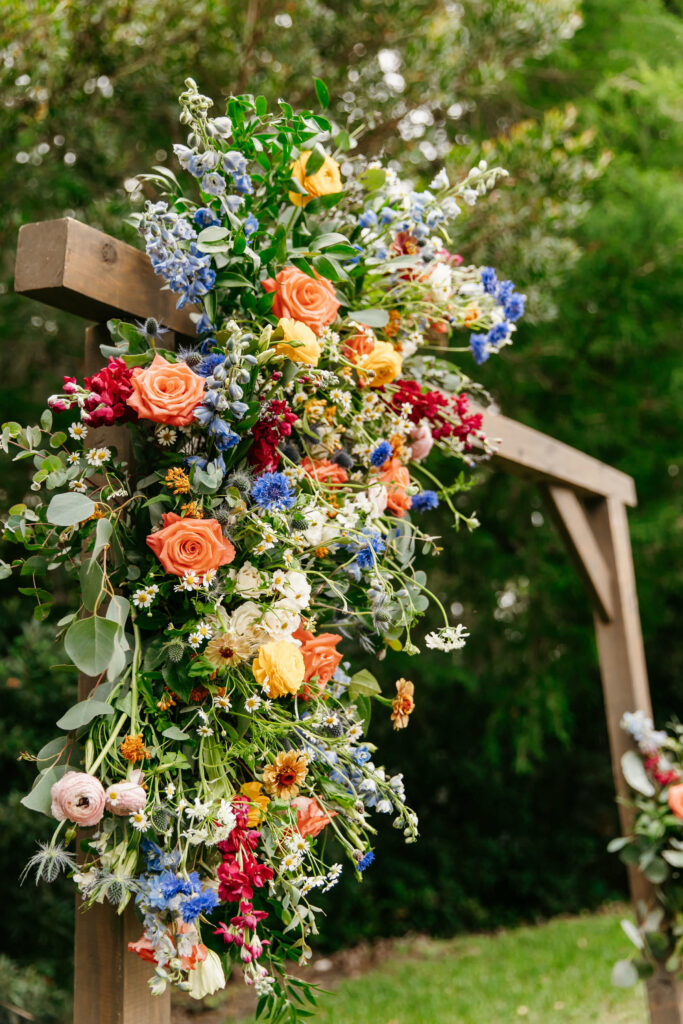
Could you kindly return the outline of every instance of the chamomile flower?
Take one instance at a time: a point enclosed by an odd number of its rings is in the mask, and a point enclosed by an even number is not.
[[[148,818],[144,811],[137,811],[129,816],[129,822],[137,831],[144,832],[149,828],[150,823]]]
[[[166,425],[156,427],[155,434],[155,438],[158,444],[165,447],[169,447],[175,444],[177,437],[177,431],[171,427]]]
[[[352,742],[354,742],[361,738],[363,734],[363,730],[360,724],[356,723],[349,728],[347,732],[347,739]]]
[[[85,455],[86,461],[90,466],[97,468],[102,466],[110,460],[112,454],[111,449],[104,447],[102,448],[96,448],[88,450]]]
[[[257,695],[250,695],[245,702],[245,709],[248,713],[252,713],[257,710],[261,706],[262,702],[261,698]]]
[[[207,588],[211,586],[216,578],[217,574],[217,569],[209,569],[202,577],[202,583],[203,587]]]
[[[174,589],[177,591],[186,591],[190,592],[198,589],[202,586],[201,576],[193,570],[187,570],[183,575],[179,584]]]
[[[136,608],[147,608],[151,606],[158,592],[158,588],[155,584],[151,586],[138,589],[133,595],[132,600]]]
[[[228,696],[224,694],[219,694],[213,697],[213,704],[215,708],[222,710],[230,710],[231,706],[231,702]]]
[[[281,866],[283,871],[290,872],[297,870],[301,864],[302,860],[302,854],[298,852],[287,853],[282,859]]]
[[[197,650],[201,645],[203,641],[202,636],[196,631],[192,631],[188,636],[187,641],[189,645],[193,650]]]
[[[82,479],[70,481],[69,485],[69,489],[74,492],[79,493],[87,493],[88,488],[86,482]]]
[[[75,465],[79,463],[81,456],[77,453],[70,453],[67,457],[67,464],[71,465]]]
[[[82,440],[88,435],[88,428],[83,422],[77,422],[68,427],[68,432],[71,437],[76,440]]]
[[[167,799],[172,799],[176,792],[176,786],[173,782],[169,782],[165,788],[164,792]]]
[[[202,737],[208,737],[214,735],[214,731],[209,725],[203,724],[197,728],[197,734]]]

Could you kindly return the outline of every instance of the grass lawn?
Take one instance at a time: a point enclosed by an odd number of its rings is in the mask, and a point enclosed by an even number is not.
[[[522,1024],[646,1024],[643,988],[623,990],[613,988],[609,979],[613,961],[627,954],[629,945],[619,926],[621,912],[554,920],[538,927],[526,927],[490,936],[472,936],[443,941],[422,939],[398,941],[384,964],[359,978],[343,981],[336,987],[334,997],[322,997],[322,1007],[313,1019],[319,1024]],[[315,978],[325,985],[325,974],[317,974]]]

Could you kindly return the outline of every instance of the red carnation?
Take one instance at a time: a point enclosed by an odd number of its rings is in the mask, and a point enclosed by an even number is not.
[[[91,392],[83,405],[87,415],[83,416],[84,422],[92,427],[109,426],[115,423],[137,420],[137,413],[125,403],[133,391],[131,381],[132,371],[121,358],[110,358],[107,365],[96,374],[85,378],[84,386]]]

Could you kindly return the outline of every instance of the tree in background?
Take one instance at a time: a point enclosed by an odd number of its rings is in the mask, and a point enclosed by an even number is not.
[[[140,190],[133,175],[164,159],[179,136],[174,98],[188,72],[214,97],[246,87],[275,101],[283,87],[302,105],[310,101],[313,74],[329,82],[337,121],[371,125],[364,147],[410,164],[425,180],[442,159],[453,176],[481,156],[510,168],[512,181],[495,193],[497,221],[479,222],[476,207],[467,220],[463,256],[503,267],[530,296],[529,314],[513,348],[483,368],[491,390],[507,412],[634,474],[642,505],[630,516],[654,700],[662,717],[676,710],[680,673],[675,594],[680,574],[681,521],[677,510],[681,375],[675,320],[683,289],[683,272],[673,246],[682,234],[680,8],[657,0],[584,0],[582,30],[574,3],[470,0],[462,3],[353,0],[239,4],[105,1],[72,5],[5,3],[0,65],[3,192],[0,197],[3,286],[8,290],[18,224],[69,213],[109,231]],[[378,668],[388,686],[412,670],[419,707],[411,725],[416,759],[407,787],[423,818],[423,839],[410,855],[387,835],[378,850],[382,870],[367,874],[363,893],[342,890],[330,905],[329,936],[339,943],[374,934],[419,929],[441,932],[594,905],[623,886],[623,876],[602,852],[616,820],[599,683],[587,602],[533,490],[519,481],[485,473],[482,484],[461,499],[480,513],[479,564],[459,561],[457,535],[447,537],[447,570],[434,580],[444,604],[460,606],[473,634],[466,650],[448,669],[424,653],[412,664],[389,655]],[[36,937],[34,891],[16,894],[14,878],[25,857],[19,800],[32,772],[14,758],[52,736],[53,707],[65,704],[68,680],[46,670],[55,658],[21,622],[26,610],[4,603],[0,688],[13,678],[0,743],[10,794],[0,820],[13,823],[0,840],[0,860],[15,909],[11,944],[19,960],[40,940],[44,968],[56,971],[55,928],[67,955],[70,906],[44,903],[38,912],[52,927]],[[3,393],[24,400],[16,414],[29,420],[57,365],[75,371],[82,346],[82,324],[7,294],[2,300],[0,363]],[[11,475],[2,485],[18,500]]]

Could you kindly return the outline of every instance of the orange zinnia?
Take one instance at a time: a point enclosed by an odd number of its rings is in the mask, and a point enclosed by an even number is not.
[[[408,724],[409,717],[414,709],[415,705],[413,697],[414,691],[414,683],[401,677],[396,683],[397,696],[393,699],[391,718],[395,730],[406,728]]]
[[[298,795],[300,785],[304,780],[308,772],[308,759],[301,751],[291,750],[279,753],[272,764],[268,764],[264,770],[263,777],[263,783],[267,792],[279,799],[292,799]]]

